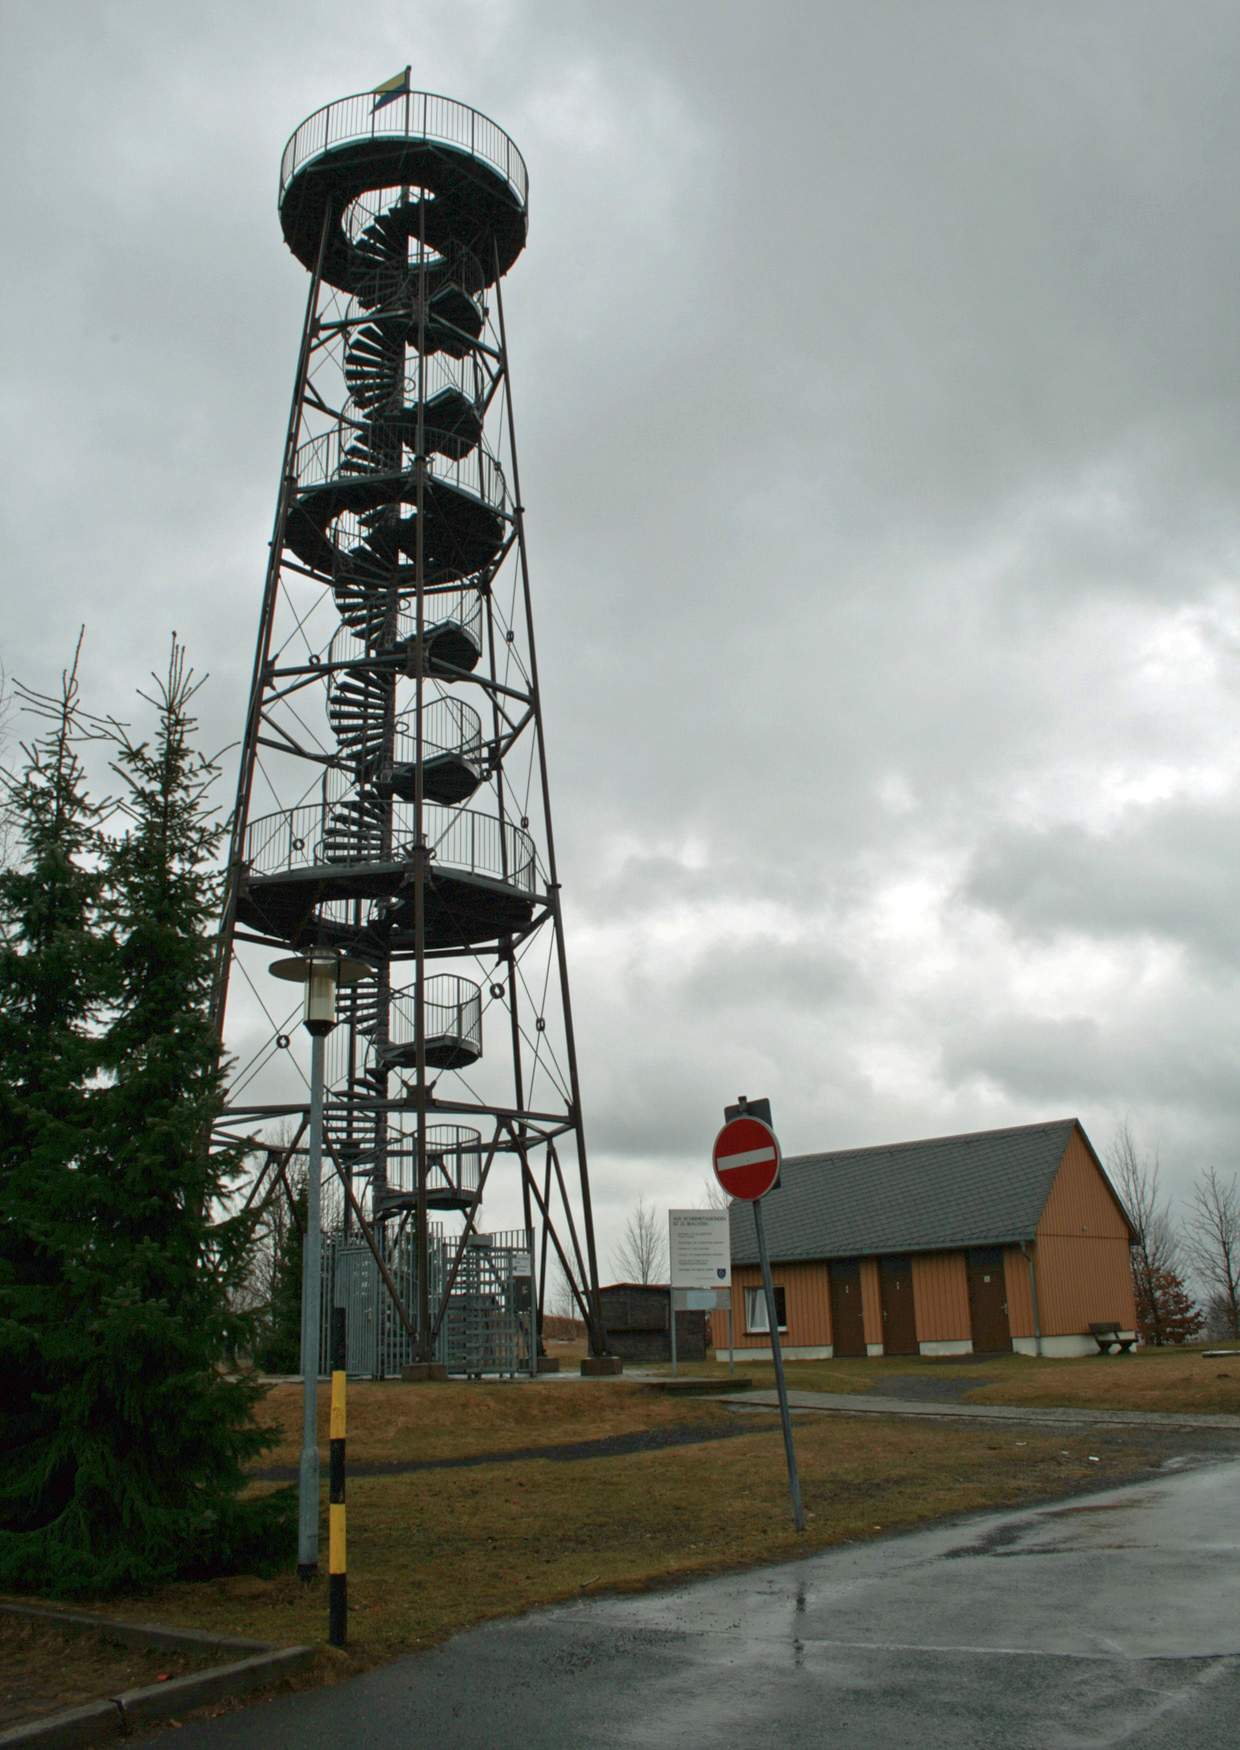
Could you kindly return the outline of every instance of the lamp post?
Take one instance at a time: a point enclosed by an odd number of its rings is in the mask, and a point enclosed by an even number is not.
[[[336,989],[370,974],[371,968],[362,962],[318,950],[278,961],[269,966],[273,976],[304,985],[303,1023],[311,1038],[311,1059],[306,1228],[303,1250],[300,1356],[303,1385],[303,1438],[299,1470],[298,1574],[306,1582],[317,1574],[319,1503],[319,1464],[317,1448],[317,1384],[318,1380],[321,1274],[321,1191],[325,1038],[336,1025]]]

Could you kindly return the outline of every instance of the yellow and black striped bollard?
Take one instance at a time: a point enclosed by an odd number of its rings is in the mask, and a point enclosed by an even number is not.
[[[347,1400],[346,1346],[346,1314],[344,1308],[332,1308],[332,1328],[329,1496],[329,1644],[344,1648],[347,1636],[347,1553],[345,1487]]]

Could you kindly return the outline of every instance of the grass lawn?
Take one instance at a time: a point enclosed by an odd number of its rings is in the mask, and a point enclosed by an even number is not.
[[[880,1357],[865,1359],[784,1360],[784,1369],[789,1389],[842,1393],[887,1392],[894,1396],[894,1387],[883,1382],[890,1376],[932,1370],[935,1377],[985,1376],[995,1371],[989,1363],[965,1357],[959,1363],[934,1361],[917,1357],[895,1358]],[[750,1361],[738,1354],[734,1371],[736,1379],[747,1378],[758,1389],[773,1389],[775,1382],[773,1365],[768,1361]],[[679,1374],[718,1378],[722,1388],[726,1388],[730,1377],[727,1363],[711,1359],[705,1362],[680,1363]],[[670,1367],[649,1368],[652,1374],[670,1377]]]
[[[535,1458],[456,1469],[353,1479],[349,1485],[350,1648],[347,1656],[326,1655],[319,1675],[350,1671],[435,1642],[471,1624],[606,1588],[635,1588],[679,1577],[790,1557],[842,1541],[876,1536],[951,1514],[1025,1502],[1146,1473],[1170,1448],[1131,1430],[1075,1431],[798,1417],[796,1439],[808,1525],[803,1539],[792,1531],[777,1419],[747,1416],[738,1435],[706,1443],[586,1459]],[[736,1430],[737,1418],[718,1404],[666,1399],[629,1382],[547,1383],[519,1385],[350,1386],[350,1458],[416,1461],[572,1441],[645,1429]],[[326,1581],[303,1586],[292,1571],[267,1579],[252,1576],[168,1586],[148,1596],[108,1600],[102,1612],[289,1643],[322,1641],[326,1622]],[[273,1389],[266,1408],[283,1439],[276,1460],[296,1458],[297,1387]]]
[[[923,1375],[929,1379],[977,1380],[977,1386],[966,1390],[963,1401],[980,1403],[1240,1414],[1240,1360],[1204,1360],[1200,1347],[1143,1350],[1129,1355],[1055,1359],[1013,1355],[949,1360],[909,1357],[784,1362],[789,1389],[844,1393],[870,1392],[898,1395],[897,1377]],[[772,1364],[737,1359],[736,1374],[751,1378],[758,1388],[772,1388],[775,1382]],[[727,1363],[712,1361],[681,1368],[682,1373],[707,1374],[727,1383]]]
[[[350,1384],[348,1395],[348,1457],[383,1462],[428,1460],[573,1442],[672,1426],[731,1426],[729,1411],[714,1403],[681,1404],[626,1382],[545,1379],[537,1382],[442,1382],[415,1388],[396,1382]],[[301,1384],[273,1386],[263,1404],[262,1417],[278,1435],[278,1443],[262,1462],[266,1465],[296,1465],[300,1451],[302,1404]],[[319,1449],[327,1456],[330,1388],[322,1384],[318,1396]]]
[[[1164,1411],[1240,1414],[1240,1360],[1207,1360],[1199,1349],[1148,1349],[1125,1357],[1092,1357],[1064,1360],[1004,1357],[994,1364],[995,1381],[967,1393],[970,1402]]]
[[[789,1558],[845,1541],[870,1538],[972,1510],[1020,1505],[1145,1475],[1168,1456],[1194,1450],[1192,1437],[1138,1429],[1047,1430],[1043,1427],[798,1416],[794,1427],[808,1527],[802,1538],[792,1530],[778,1420],[756,1411],[739,1417],[716,1402],[669,1398],[625,1379],[511,1384],[350,1384],[349,1459],[394,1464],[493,1454],[493,1461],[467,1467],[352,1478],[349,1484],[349,1650],[343,1654],[324,1649],[317,1668],[296,1682],[328,1681],[436,1642],[470,1625],[605,1589],[635,1589],[694,1575]],[[1094,1362],[971,1361],[952,1371],[1000,1379],[985,1395],[1005,1401],[1141,1403],[1155,1408],[1236,1407],[1234,1378],[1192,1353]],[[182,1583],[89,1606],[103,1615],[205,1629],[284,1644],[324,1642],[327,1580],[302,1585],[291,1564],[285,1573]],[[882,1389],[885,1378],[918,1362],[791,1363],[792,1383],[837,1390],[840,1373],[857,1389]],[[555,1456],[555,1447],[592,1439],[678,1430],[726,1438],[576,1459]],[[286,1384],[270,1390],[263,1411],[279,1440],[267,1463],[295,1464],[300,1428],[300,1388]],[[511,1461],[504,1452],[545,1447],[548,1454]],[[319,1422],[326,1450],[327,1405],[324,1391]],[[54,1676],[55,1654],[39,1655]],[[319,1557],[326,1568],[326,1526]]]

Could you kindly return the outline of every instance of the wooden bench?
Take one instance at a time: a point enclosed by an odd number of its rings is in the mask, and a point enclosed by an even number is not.
[[[1123,1336],[1117,1322],[1089,1322],[1089,1334],[1093,1336],[1101,1354],[1111,1354],[1113,1346],[1118,1354],[1127,1354],[1137,1341],[1136,1336]]]

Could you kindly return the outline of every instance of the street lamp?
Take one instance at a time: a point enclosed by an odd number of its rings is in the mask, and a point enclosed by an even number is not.
[[[274,976],[304,985],[303,1023],[311,1037],[311,1060],[306,1229],[303,1253],[300,1362],[303,1381],[303,1439],[299,1471],[298,1574],[305,1581],[318,1573],[319,1468],[317,1448],[317,1394],[319,1347],[321,1264],[320,1199],[322,1168],[323,1101],[325,1040],[336,1024],[336,994],[339,987],[351,984],[372,973],[370,965],[325,951],[315,950],[272,963],[269,969]]]

